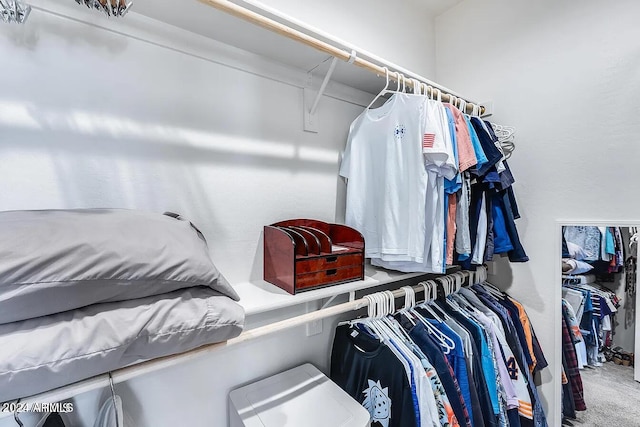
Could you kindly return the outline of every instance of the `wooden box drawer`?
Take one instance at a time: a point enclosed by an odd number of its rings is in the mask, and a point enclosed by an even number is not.
[[[296,274],[300,275],[301,274],[321,271],[339,268],[349,266],[358,266],[363,264],[363,254],[349,254],[347,255],[333,255],[322,257],[307,259],[298,259],[296,263]]]
[[[340,268],[314,272],[313,273],[301,274],[297,275],[296,280],[296,285],[298,290],[302,290],[308,288],[321,286],[360,279],[363,273],[362,265],[357,265]]]

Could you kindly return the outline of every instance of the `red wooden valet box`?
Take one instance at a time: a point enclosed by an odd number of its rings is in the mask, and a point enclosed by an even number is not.
[[[296,219],[279,222],[264,227],[264,280],[273,284],[292,294],[331,285],[364,279],[364,237],[357,231],[344,225],[326,223],[321,221],[306,219]]]

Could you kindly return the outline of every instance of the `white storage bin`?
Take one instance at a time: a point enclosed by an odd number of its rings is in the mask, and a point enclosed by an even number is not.
[[[232,391],[229,396],[230,416],[230,427],[365,427],[370,426],[370,416],[367,410],[311,364],[306,364]]]

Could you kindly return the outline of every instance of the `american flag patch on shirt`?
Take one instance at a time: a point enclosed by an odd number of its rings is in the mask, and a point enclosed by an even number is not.
[[[435,134],[431,134],[427,133],[428,134],[424,134],[423,139],[423,149],[426,148],[433,148],[435,139]]]

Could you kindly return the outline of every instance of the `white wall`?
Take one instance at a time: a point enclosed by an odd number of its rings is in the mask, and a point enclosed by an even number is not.
[[[310,217],[329,221],[342,217],[344,185],[338,177],[338,157],[345,143],[349,125],[371,98],[366,94],[333,85],[331,90],[341,96],[323,98],[319,110],[320,133],[314,134],[302,132],[302,88],[307,75],[131,13],[122,21],[108,21],[71,2],[32,1],[39,6],[53,8],[60,16],[35,9],[26,26],[0,25],[0,54],[3,66],[0,109],[0,210],[93,207],[112,207],[179,212],[194,221],[209,239],[213,260],[233,284],[261,277],[262,261],[260,238],[263,225],[293,217]],[[327,373],[334,318],[325,321],[323,334],[307,338],[303,327],[254,341],[182,365],[137,378],[116,387],[137,426],[226,426],[227,396],[229,389],[309,361]],[[105,390],[76,396],[75,425],[91,425]],[[397,52],[393,59],[409,67],[417,55]],[[377,35],[377,28],[362,26],[358,31],[363,40]],[[300,314],[305,307],[296,307],[274,314],[273,318]],[[14,421],[0,418],[0,426],[13,426]],[[397,40],[409,42],[406,34]]]
[[[522,0],[488,0],[480,2],[467,0],[436,19],[437,81],[476,99],[496,101],[495,122],[516,126],[516,150],[510,163],[516,178],[515,190],[523,218],[518,221],[519,230],[531,261],[523,265],[499,264],[498,279],[515,296],[526,304],[546,354],[554,365],[543,376],[542,394],[551,413],[558,409],[559,390],[554,384],[559,352],[557,301],[560,293],[557,275],[559,238],[555,220],[640,220],[640,199],[635,196],[638,170],[640,123],[637,117],[636,99],[640,91],[640,27],[636,24],[640,11],[640,2],[629,0],[612,2],[555,0],[530,1]],[[561,425],[552,418],[550,425]]]
[[[384,0],[328,0],[320,1],[278,0],[261,0],[266,4],[346,41],[427,78],[433,79],[435,75],[435,34],[432,17],[427,9],[418,2],[403,0],[392,2]]]

